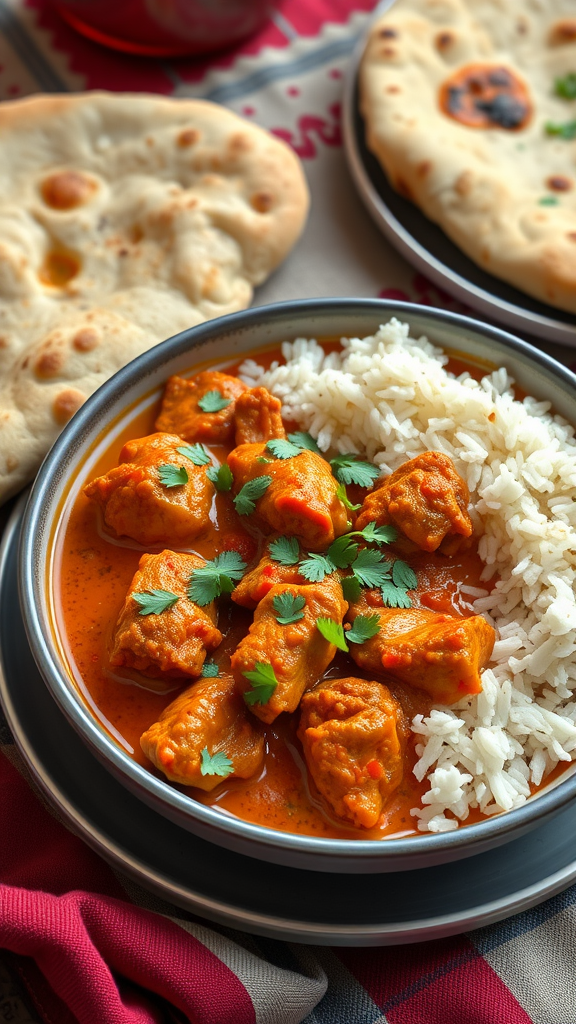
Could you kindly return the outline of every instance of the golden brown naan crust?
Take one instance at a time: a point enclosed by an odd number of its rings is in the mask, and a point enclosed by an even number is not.
[[[0,501],[16,491],[32,476],[56,435],[85,398],[125,363],[160,341],[209,318],[247,307],[255,285],[259,285],[287,254],[303,228],[309,197],[299,160],[285,144],[224,108],[202,101],[88,92],[77,96],[38,96],[0,106]]]
[[[576,142],[549,136],[545,130],[546,122],[565,123],[576,119],[576,101],[567,101],[554,94],[554,79],[576,71],[576,3],[572,0],[396,0],[391,10],[373,25],[361,67],[361,104],[366,123],[368,144],[379,160],[395,188],[418,204],[481,267],[537,298],[565,310],[576,312]],[[477,62],[508,68],[527,85],[534,109],[526,128],[470,128],[441,111],[438,98],[442,83],[459,68]]]

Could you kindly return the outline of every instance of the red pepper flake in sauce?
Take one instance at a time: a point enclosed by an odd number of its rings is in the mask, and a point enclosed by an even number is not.
[[[501,128],[509,130],[517,130],[525,127],[532,116],[532,104],[527,87],[513,71],[505,67],[479,64],[471,64],[460,68],[444,81],[440,88],[439,101],[441,110],[448,116],[469,127],[478,128]]]

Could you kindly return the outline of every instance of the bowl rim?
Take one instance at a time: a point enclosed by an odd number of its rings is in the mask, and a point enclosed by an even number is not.
[[[383,314],[383,321],[393,316],[430,320],[430,326],[447,324],[497,343],[538,367],[560,384],[563,391],[576,393],[576,375],[550,356],[504,330],[459,313],[392,299],[337,298],[328,297],[269,304],[218,317],[187,329],[152,347],[116,372],[90,396],[61,433],[47,455],[32,487],[24,514],[19,549],[19,597],[27,636],[40,673],[61,710],[100,759],[133,790],[146,792],[146,799],[160,810],[167,805],[180,822],[195,822],[203,835],[227,846],[233,838],[271,851],[275,848],[313,858],[355,859],[359,870],[369,861],[403,860],[406,867],[425,853],[431,855],[451,852],[453,856],[464,856],[465,849],[503,841],[510,834],[529,827],[564,806],[576,796],[576,772],[519,807],[448,832],[422,833],[392,840],[332,839],[279,831],[231,816],[196,801],[150,773],[124,752],[90,712],[80,695],[73,696],[70,680],[51,641],[51,631],[42,614],[40,540],[57,507],[51,494],[54,480],[65,479],[67,452],[82,450],[81,438],[89,426],[137,382],[141,384],[163,363],[219,337],[262,324],[278,329],[278,344],[283,321],[301,318],[327,317],[338,313],[350,317],[363,314]],[[99,438],[107,428],[99,428]],[[248,845],[241,850],[250,855]]]

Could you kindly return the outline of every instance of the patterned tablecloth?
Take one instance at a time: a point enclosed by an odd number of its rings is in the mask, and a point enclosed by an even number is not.
[[[207,927],[122,879],[57,822],[33,794],[5,723],[0,733],[0,809],[3,825],[0,847],[0,935],[0,1021],[44,1021],[52,1024],[181,1021],[245,1024],[378,1024],[576,1024],[576,886],[527,913],[477,932],[432,943],[377,950],[304,947]],[[203,62],[184,59],[160,61],[121,56],[77,36],[43,0],[0,0],[0,99],[10,99],[39,91],[60,92],[102,88],[210,98],[267,128],[292,145],[304,163],[312,195],[311,215],[304,236],[287,261],[256,294],[256,304],[290,298],[333,295],[388,296],[456,309],[463,308],[413,271],[379,234],[354,191],[341,147],[340,110],[343,79],[351,52],[370,15],[373,0],[284,0],[264,30],[237,51]],[[569,365],[574,358],[572,351],[540,341],[541,347]]]

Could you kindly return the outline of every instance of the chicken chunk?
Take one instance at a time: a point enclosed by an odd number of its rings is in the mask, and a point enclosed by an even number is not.
[[[158,433],[130,441],[123,446],[120,455],[120,464],[104,475],[93,480],[84,488],[85,495],[101,507],[105,523],[119,536],[127,536],[145,546],[173,543],[186,543],[209,527],[213,488],[206,475],[206,466],[197,466],[177,451],[183,439],[173,434]],[[163,474],[171,471],[176,483],[163,482]]]
[[[207,653],[215,649],[222,642],[222,635],[216,626],[217,616],[214,602],[201,608],[189,599],[186,592],[193,571],[206,563],[198,556],[166,550],[158,554],[143,554],[115,628],[110,658],[110,666],[133,669],[153,679],[172,680],[199,676]],[[155,591],[165,592],[164,610],[147,612],[152,602],[141,603]],[[176,596],[177,600],[170,604],[170,596]]]
[[[343,597],[340,583],[336,574],[324,578],[321,583],[300,586],[284,584],[273,586],[256,608],[253,623],[231,658],[231,668],[238,685],[255,715],[269,724],[283,711],[291,712],[296,709],[304,692],[319,680],[336,653],[336,646],[325,639],[318,629],[316,619],[327,618],[341,623],[348,606]],[[305,601],[300,611],[303,617],[290,624],[282,624],[278,621],[275,601],[283,595],[290,595]],[[271,694],[267,691],[258,695],[266,698],[261,702],[254,696],[259,686],[246,677],[246,672],[253,672],[261,664],[274,671],[276,683]]]
[[[163,712],[159,719],[142,736],[140,741],[143,752],[170,781],[210,791],[226,778],[249,778],[261,769],[264,753],[264,741],[260,727],[248,713],[231,676],[204,679],[183,691]],[[216,774],[213,769],[220,766],[223,774]]]
[[[344,533],[348,526],[347,509],[337,495],[338,483],[332,475],[329,464],[316,453],[306,450],[291,458],[277,459],[268,454],[264,443],[238,445],[228,456],[228,463],[234,477],[233,493],[237,495],[243,486],[261,475],[271,477],[271,483],[255,504],[255,510],[249,514],[252,522],[266,533],[277,532],[295,536],[307,550],[320,551],[329,546],[334,539]]]
[[[284,565],[270,557],[269,545],[268,544],[258,564],[243,577],[231,595],[233,602],[250,609],[255,609],[258,604],[274,585],[286,583],[303,584],[305,579],[299,573],[298,564],[290,565]]]
[[[363,644],[350,644],[350,654],[359,667],[369,671],[386,671],[409,685],[428,692],[436,703],[453,704],[467,694],[478,694],[482,688],[480,673],[489,661],[495,641],[495,631],[480,614],[466,618],[420,609],[407,609],[375,608],[362,599],[349,608],[352,623],[358,614],[378,614],[380,619],[380,631]]]
[[[470,498],[467,484],[456,471],[450,458],[439,452],[429,451],[405,463],[389,476],[384,483],[366,497],[356,523],[356,529],[364,529],[371,520],[379,525],[394,524],[421,549],[430,552],[440,549],[445,554],[454,554],[464,539],[472,536],[473,526],[467,510]]]
[[[405,742],[408,734],[408,724],[401,707],[385,685],[376,682],[351,677],[326,681],[304,696],[301,705],[302,712],[298,735],[302,743],[307,766],[317,788],[338,818],[357,827],[371,828],[376,825],[387,802],[402,780]]]
[[[274,438],[286,439],[286,435],[281,416],[281,402],[263,387],[258,387],[244,392],[236,401],[235,418],[235,442],[237,446],[244,443],[252,443],[265,442]]]
[[[234,427],[235,401],[248,387],[236,377],[216,371],[207,371],[200,373],[189,379],[173,376],[167,382],[162,401],[160,413],[156,421],[156,430],[174,433],[189,442],[203,442],[207,444],[224,444],[233,442]],[[221,399],[227,403],[221,408],[210,411],[211,406],[221,404]],[[208,406],[207,410],[202,408],[201,401]]]

